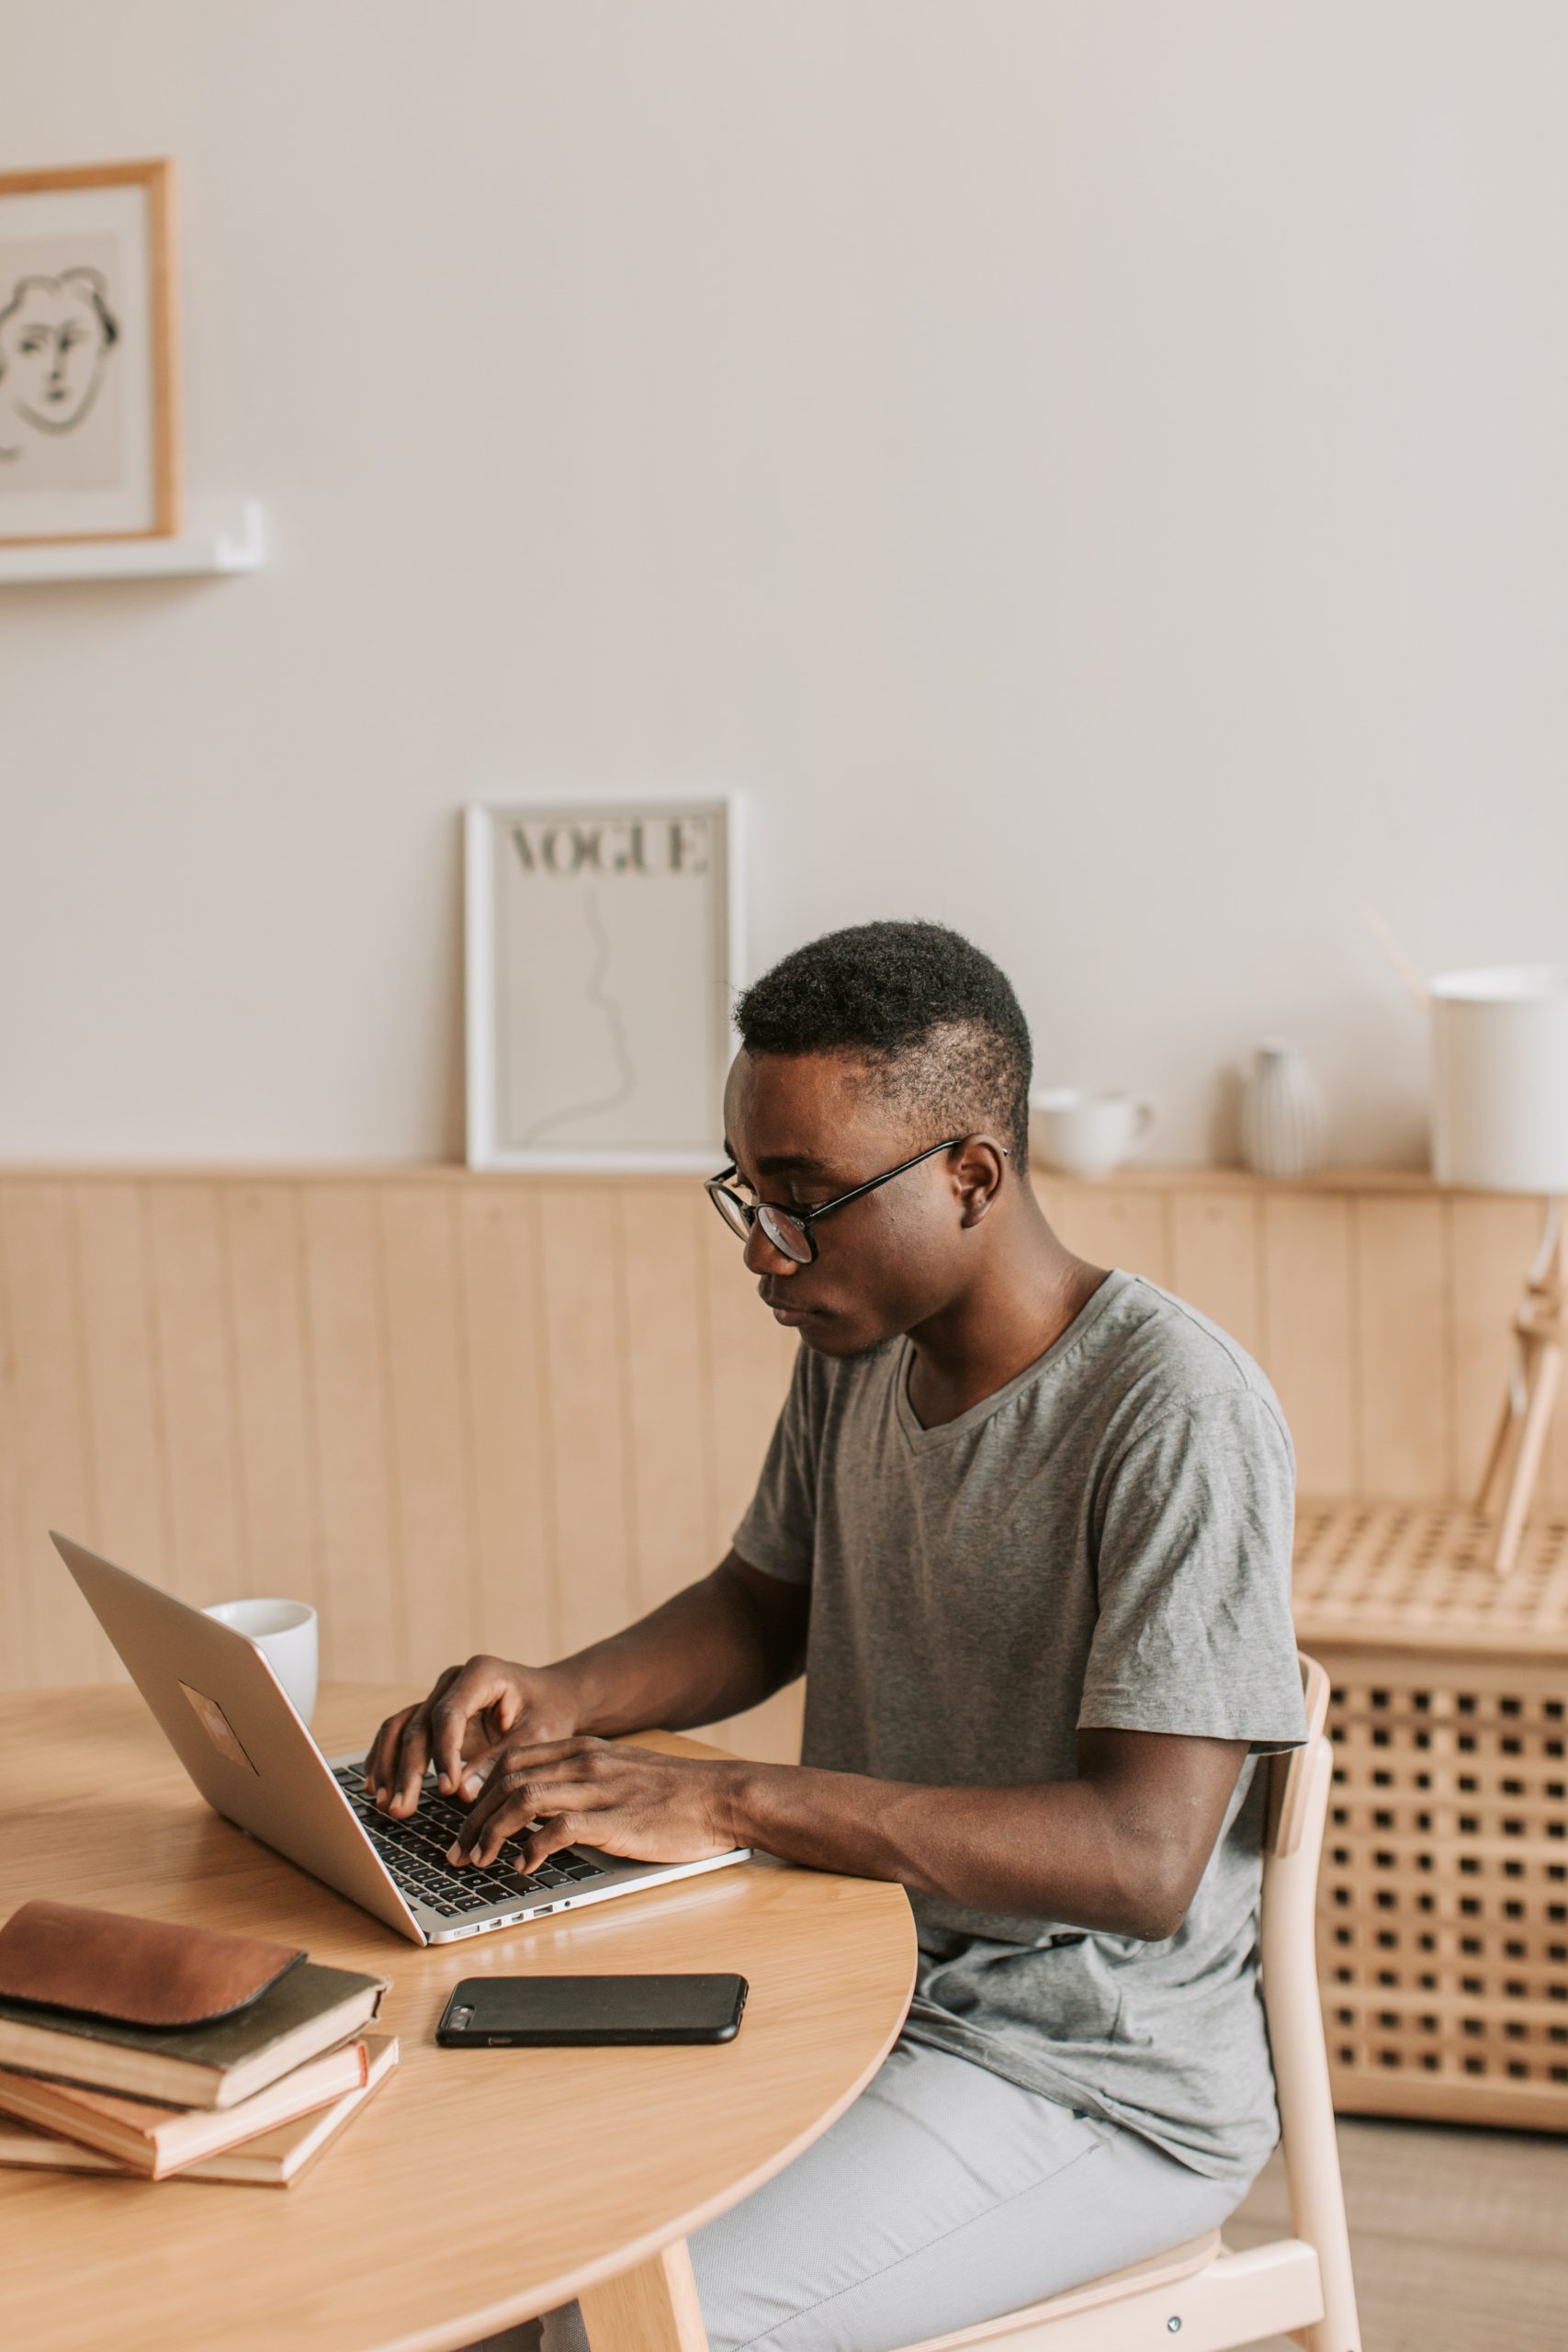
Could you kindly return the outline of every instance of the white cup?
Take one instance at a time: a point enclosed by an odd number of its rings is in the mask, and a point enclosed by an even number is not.
[[[1032,1133],[1041,1157],[1051,1169],[1089,1178],[1107,1174],[1142,1148],[1156,1116],[1153,1103],[1124,1093],[1094,1091],[1072,1088],[1056,1088],[1032,1094],[1030,1103]]]
[[[302,1721],[309,1724],[316,1704],[319,1659],[319,1629],[317,1610],[308,1604],[281,1599],[246,1599],[213,1604],[203,1611],[250,1639],[262,1651]]]

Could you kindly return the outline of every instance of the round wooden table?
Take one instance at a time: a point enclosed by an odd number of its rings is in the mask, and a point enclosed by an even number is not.
[[[400,2036],[400,2064],[308,2174],[291,2189],[7,2169],[0,2174],[5,2335],[32,2352],[447,2352],[581,2294],[596,2352],[684,2352],[704,2343],[683,2239],[784,2165],[849,2106],[896,2040],[912,1984],[916,1939],[902,1889],[762,1861],[435,1950],[412,1945],[208,1811],[134,1690],[117,1687],[0,1695],[0,1917],[35,1894],[299,1941],[317,1959],[389,1977],[378,2027]],[[735,2042],[694,2049],[444,2052],[433,2033],[451,1986],[464,1974],[691,1970],[739,1971],[751,1989]],[[400,1688],[340,1683],[324,1687],[313,1727],[327,1754],[353,1751],[410,1692]]]

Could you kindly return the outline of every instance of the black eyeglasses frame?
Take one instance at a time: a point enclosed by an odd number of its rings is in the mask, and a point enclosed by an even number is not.
[[[705,1182],[705,1189],[729,1230],[744,1242],[759,1220],[770,1245],[795,1264],[817,1262],[818,1252],[814,1226],[823,1218],[941,1152],[953,1149],[968,1139],[961,1134],[928,1148],[896,1166],[826,1202],[807,1208],[764,1202],[748,1203],[731,1189],[728,1180],[739,1172],[733,1162]],[[780,1242],[767,1222],[768,1216],[784,1217],[801,1228],[809,1254],[805,1261],[796,1258]],[[736,1226],[722,1203],[730,1202],[743,1221],[744,1231]],[[1009,1148],[998,1146],[1005,1158]]]

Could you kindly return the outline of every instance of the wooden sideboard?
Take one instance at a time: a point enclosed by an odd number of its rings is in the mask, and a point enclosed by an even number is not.
[[[444,1166],[299,1170],[9,1170],[0,1173],[0,1684],[72,1683],[112,1676],[115,1661],[46,1541],[54,1523],[193,1600],[275,1591],[313,1600],[321,1610],[324,1673],[368,1679],[423,1678],[472,1648],[546,1657],[608,1630],[713,1565],[746,1504],[796,1345],[761,1309],[729,1238],[694,1180],[511,1178]],[[1540,1227],[1539,1203],[1438,1190],[1422,1174],[1335,1172],[1295,1186],[1189,1168],[1128,1172],[1102,1184],[1043,1180],[1044,1204],[1067,1242],[1091,1259],[1144,1272],[1211,1314],[1258,1356],[1277,1384],[1296,1439],[1303,1494],[1437,1500],[1464,1497],[1478,1476],[1507,1364],[1507,1324]],[[1563,1399],[1540,1487],[1542,1505],[1568,1503],[1568,1398]],[[752,1736],[775,1753],[788,1746],[792,1711],[776,1704]]]

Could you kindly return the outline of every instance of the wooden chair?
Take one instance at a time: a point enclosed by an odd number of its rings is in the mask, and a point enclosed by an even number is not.
[[[1028,2308],[908,2348],[909,2352],[958,2352],[958,2346],[997,2346],[1000,2352],[1147,2352],[1179,2344],[1181,2352],[1224,2352],[1290,2334],[1308,2352],[1361,2352],[1315,1967],[1314,1926],[1316,1883],[1332,1770],[1332,1750],[1325,1731],[1329,1681],[1315,1660],[1301,1659],[1308,1730],[1305,1746],[1270,1761],[1261,1916],[1261,1975],[1277,2086],[1294,2235],[1240,2252],[1227,2250],[1218,2231]]]

